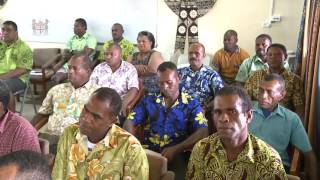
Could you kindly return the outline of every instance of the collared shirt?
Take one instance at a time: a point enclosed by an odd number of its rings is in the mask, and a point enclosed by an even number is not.
[[[198,98],[200,102],[201,106],[203,106],[209,103],[213,98],[216,92],[222,88],[223,86],[223,82],[220,76],[217,72],[213,70],[209,67],[205,65],[203,65],[200,69],[199,71],[193,71],[190,66],[179,69],[178,70],[180,77],[181,75],[180,87],[181,85],[181,90],[187,92],[194,98]]]
[[[228,160],[226,151],[217,133],[201,140],[194,146],[188,165],[188,169],[186,177],[187,180],[202,180],[206,179],[225,180],[237,180],[244,179],[248,180],[265,179],[287,179],[286,173],[281,162],[281,160],[277,152],[270,146],[261,140],[252,135],[249,135],[245,147],[237,157],[237,159],[233,161]]]
[[[263,61],[262,59],[255,54],[255,55],[243,61],[240,67],[235,80],[239,82],[246,82],[246,81],[249,77],[251,75],[256,71],[264,69],[268,69],[268,64],[264,62]],[[291,72],[290,67],[288,61],[285,61],[284,65],[284,68]]]
[[[16,69],[19,68],[27,69],[28,72],[32,69],[33,61],[33,56],[32,51],[28,45],[23,41],[20,38],[12,44],[8,46],[3,42],[0,42],[0,74],[7,73]],[[19,77],[23,82],[27,82],[28,78],[28,73],[25,73]]]
[[[77,35],[76,34],[72,36],[70,40],[66,43],[66,49],[69,49],[71,51],[81,51],[85,48],[89,48],[95,50],[96,46],[97,46],[97,42],[95,37],[90,34],[86,32],[82,37],[80,37]],[[95,51],[93,51],[93,52],[90,56],[91,60],[92,59],[95,53]]]
[[[88,138],[80,133],[78,125],[72,125],[66,129],[60,139],[58,146],[58,151],[56,156],[52,175],[52,179],[58,180],[73,179],[77,179],[81,180],[88,179],[92,180],[107,179],[112,179],[116,180],[125,179],[148,180],[149,172],[148,160],[147,159],[146,154],[139,142],[136,138],[124,130],[115,125],[112,126],[104,138],[93,147],[91,151],[88,147]]]
[[[29,122],[29,121],[22,117],[10,111],[8,111],[0,120],[0,156],[2,156],[10,153],[13,152],[21,150],[30,150],[41,153],[40,149],[39,142],[36,130],[34,128]]]
[[[274,148],[280,155],[283,162],[286,166],[290,167],[290,159],[287,150],[289,143],[297,148],[304,153],[308,152],[312,150],[307,134],[303,125],[300,119],[297,114],[287,109],[280,105],[267,117],[265,117],[262,111],[257,102],[255,101],[253,111],[253,118],[249,125],[249,129],[251,133],[263,140]]]
[[[187,137],[198,129],[207,127],[207,121],[202,113],[202,109],[197,99],[193,99],[191,96],[186,93],[182,92],[176,101],[171,108],[166,108],[164,98],[161,94],[149,95],[145,95],[142,99],[130,114],[127,119],[132,120],[134,126],[140,125],[144,126],[144,138],[142,143],[146,148],[157,152],[161,152],[165,147],[172,146],[180,143],[186,139]]]
[[[46,131],[47,133],[59,135],[63,132],[64,128],[76,122],[77,122],[84,105],[88,100],[92,92],[94,92],[98,87],[94,85],[87,83],[83,86],[79,88],[75,89],[71,83],[64,83],[55,86],[49,90],[46,97],[43,102],[38,112],[40,114],[44,114],[49,115],[48,124]]]
[[[121,48],[122,55],[122,59],[126,61],[128,57],[128,56],[133,54],[135,50],[134,44],[132,43],[128,40],[124,38],[118,43]],[[109,40],[104,43],[103,48],[99,55],[99,60],[104,61],[105,59],[105,54],[104,54],[106,50],[109,46],[109,45],[114,43],[114,41],[113,40]]]
[[[233,82],[238,72],[239,67],[243,61],[249,57],[249,54],[243,49],[238,47],[238,49],[237,51],[233,53],[229,53],[224,50],[223,48],[216,52],[214,56],[212,61],[213,69],[220,73],[221,76],[224,81]]]
[[[93,71],[90,77],[90,83],[92,83],[102,87],[108,87],[113,89],[123,98],[131,88],[135,88],[139,89],[138,73],[133,65],[125,61],[122,61],[120,67],[114,72],[112,72],[112,70],[109,65],[105,62],[98,65]]]
[[[282,73],[280,74],[284,79],[285,83],[286,93],[285,97],[282,99],[280,103],[285,107],[293,111],[299,106],[304,105],[304,95],[302,82],[300,78],[296,75],[289,71],[284,69]],[[246,82],[244,86],[252,100],[258,100],[259,85],[263,80],[264,76],[270,74],[269,68],[265,70],[260,70],[253,73]]]

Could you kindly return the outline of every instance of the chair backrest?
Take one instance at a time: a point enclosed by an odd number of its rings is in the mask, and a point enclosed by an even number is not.
[[[149,179],[154,180],[172,179],[173,180],[174,178],[174,173],[170,171],[167,170],[167,159],[160,154],[156,152],[146,149],[145,150],[145,151],[147,155],[149,166]]]
[[[55,57],[57,57],[55,56],[61,52],[60,48],[35,48],[33,51],[33,64],[34,68],[38,68],[40,67],[48,61]]]

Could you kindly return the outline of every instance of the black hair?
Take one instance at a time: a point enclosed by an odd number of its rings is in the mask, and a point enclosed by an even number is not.
[[[123,32],[123,29],[124,31],[122,24],[118,23],[114,23],[113,26],[119,26]]]
[[[78,18],[74,21],[79,23],[84,27],[85,27],[86,30],[87,28],[87,23],[85,19],[81,18]]]
[[[272,49],[272,47],[281,49],[284,54],[287,55],[287,51],[286,47],[282,44],[278,43],[273,43],[275,44],[271,44],[268,48],[267,50],[268,52],[271,47]]]
[[[229,35],[233,36],[237,37],[237,32],[235,30],[229,29],[231,30],[227,30],[224,35],[231,34]]]
[[[155,46],[155,40],[154,36],[151,32],[147,31],[142,31],[138,33],[138,37],[141,36],[146,36],[147,37],[150,42],[151,40],[152,45],[151,43],[151,48],[152,50]]]
[[[243,112],[247,112],[252,109],[252,104],[251,100],[249,96],[243,88],[236,86],[226,86],[221,89],[215,94],[215,97],[229,95],[238,95],[239,97],[242,101],[242,110]]]
[[[270,35],[266,34],[261,34],[257,36],[256,39],[257,40],[261,38],[263,39],[267,39],[271,42],[269,43],[272,43],[272,39]]]
[[[16,23],[12,21],[6,21],[2,23],[4,24],[2,25],[11,25],[15,31],[18,31],[18,28]]]
[[[51,174],[47,159],[41,154],[33,151],[27,150],[22,150],[14,152],[13,152],[0,157],[0,168],[11,165],[13,165],[17,167],[17,171],[15,179],[18,180],[51,180]]]
[[[70,58],[73,59],[81,58],[82,62],[84,63],[84,67],[90,69],[91,65],[91,61],[88,55],[84,52],[80,52],[75,54]]]
[[[270,81],[274,81],[274,80],[278,82],[280,84],[281,88],[281,90],[285,90],[285,81],[284,79],[281,75],[274,73],[270,74],[268,74],[264,76],[263,80],[268,82]]]
[[[97,99],[98,100],[102,102],[109,102],[109,106],[111,109],[113,115],[118,116],[122,107],[122,101],[120,95],[114,90],[110,88],[106,87],[102,87],[94,91],[92,95],[96,97]]]
[[[165,72],[167,69],[172,70],[177,72],[177,66],[173,63],[169,61],[165,62],[164,62],[159,65],[157,69],[158,72]]]
[[[6,83],[2,80],[0,80],[0,100],[2,103],[5,111],[6,110],[7,110],[10,99],[10,90]]]

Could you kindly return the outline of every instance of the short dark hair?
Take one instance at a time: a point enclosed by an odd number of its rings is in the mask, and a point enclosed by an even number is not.
[[[157,71],[160,72],[165,72],[167,69],[172,70],[177,72],[177,66],[173,63],[169,61],[167,61],[162,63],[158,66]]]
[[[87,28],[87,23],[85,19],[81,18],[78,18],[74,21],[79,23],[84,27],[85,27],[86,30]]]
[[[251,100],[249,96],[243,88],[236,86],[226,86],[222,88],[215,94],[215,97],[229,95],[238,95],[239,97],[242,101],[242,110],[243,112],[247,112],[252,109],[252,104]]]
[[[154,36],[151,32],[147,31],[142,31],[138,33],[138,37],[141,36],[146,36],[147,37],[150,42],[151,40],[152,45],[151,43],[151,49],[154,49],[155,45],[155,40]]]
[[[231,30],[227,30],[224,35],[231,34],[229,35],[233,36],[237,37],[237,32],[235,30],[229,29]]]
[[[29,180],[51,180],[51,175],[50,170],[47,159],[41,154],[33,151],[27,150],[20,150],[0,157],[0,168],[6,166],[13,165],[17,167],[17,173],[15,179],[20,180],[18,179]]]
[[[280,75],[275,73],[270,73],[272,74],[268,74],[264,76],[263,80],[268,82],[270,81],[274,81],[274,80],[278,82],[280,84],[281,88],[281,90],[285,90],[285,82],[284,78]]]
[[[271,44],[268,48],[267,50],[268,52],[271,47],[272,49],[272,47],[281,49],[285,55],[287,55],[287,51],[286,47],[282,44],[278,43],[273,43],[275,44]]]
[[[121,53],[122,49],[120,45],[116,43],[112,43],[108,45],[110,46],[107,47],[107,49],[112,47],[116,47],[115,48],[120,50]]]
[[[89,68],[90,70],[91,66],[91,61],[88,55],[84,52],[80,52],[75,54],[70,58],[73,59],[81,58],[85,66],[85,68]]]
[[[124,30],[122,24],[118,23],[115,23],[111,26],[118,26],[123,30]]]
[[[5,110],[7,110],[10,99],[10,90],[6,83],[2,80],[0,78],[0,102],[2,102],[4,109]]]
[[[3,25],[11,25],[15,31],[18,31],[18,28],[16,23],[12,21],[8,21],[10,20],[3,22]]]
[[[270,35],[266,34],[261,34],[257,36],[256,39],[257,40],[261,38],[263,39],[267,39],[271,42],[269,43],[272,43],[272,39]]]
[[[122,101],[120,95],[114,90],[110,88],[106,87],[102,87],[94,91],[92,95],[96,97],[97,99],[98,100],[102,102],[106,102],[108,101],[113,115],[118,116],[122,107]]]

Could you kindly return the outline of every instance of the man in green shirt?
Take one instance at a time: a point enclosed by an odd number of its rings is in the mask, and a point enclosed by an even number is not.
[[[12,21],[5,21],[2,25],[2,29],[1,27],[3,37],[3,41],[0,42],[0,79],[4,81],[8,86],[13,93],[26,88],[26,84],[28,80],[28,72],[32,69],[33,59],[32,55],[32,51],[29,46],[18,37],[18,28],[16,23]]]
[[[95,54],[95,51],[97,43],[96,38],[92,35],[87,32],[86,33],[87,28],[87,24],[85,19],[81,18],[79,18],[75,20],[74,27],[74,35],[70,38],[66,44],[66,48],[63,53],[63,57],[62,57],[65,62],[69,61],[71,57],[72,56],[77,53],[82,52],[84,52],[92,61]],[[67,79],[67,74],[68,70],[67,63],[65,63],[63,67],[58,70],[57,73],[51,78],[57,83],[59,83]]]
[[[134,45],[128,40],[123,37],[124,30],[122,25],[118,23],[114,23],[111,30],[112,32],[112,38],[114,39],[105,42],[103,46],[103,48],[100,54],[98,59],[102,61],[105,61],[105,51],[109,46],[111,44],[117,43],[121,48],[122,50],[122,59],[126,61],[129,55],[132,55],[135,49]]]

